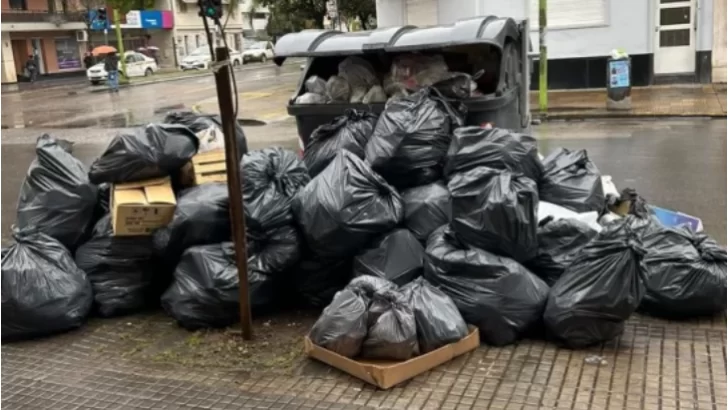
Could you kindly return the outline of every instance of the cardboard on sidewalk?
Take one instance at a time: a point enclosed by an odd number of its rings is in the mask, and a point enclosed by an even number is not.
[[[111,189],[111,212],[113,232],[115,236],[128,236],[149,235],[155,230],[168,224],[171,220],[176,207],[176,199],[169,177],[129,183],[115,184]]]
[[[456,357],[475,349],[480,345],[480,341],[478,329],[471,326],[469,335],[458,342],[447,345],[433,351],[405,361],[392,361],[359,359],[357,360],[345,357],[324,348],[316,345],[306,336],[304,340],[305,350],[309,357],[316,359],[373,385],[385,390],[449,361]]]
[[[192,157],[191,161],[181,170],[182,176],[182,183],[186,186],[194,186],[209,182],[227,182],[226,165],[226,159],[224,150],[214,150],[206,152],[199,153]]]

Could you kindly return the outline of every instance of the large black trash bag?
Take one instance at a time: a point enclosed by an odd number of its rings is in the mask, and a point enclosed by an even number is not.
[[[437,349],[445,345],[459,341],[468,335],[468,327],[457,307],[450,297],[421,277],[410,283],[402,289],[414,312],[417,327],[418,341],[420,352],[424,354]]]
[[[455,128],[462,125],[465,109],[459,102],[453,105],[442,97],[434,89],[423,89],[409,96],[389,101],[379,118],[366,148],[366,158],[373,170],[380,174],[390,183],[400,189],[427,184],[436,181],[442,177],[443,162]]]
[[[302,253],[302,240],[296,228],[291,225],[286,225],[270,230],[265,236],[251,241],[249,253],[255,256],[255,258],[249,258],[248,264],[249,268],[266,275],[273,276],[287,274],[300,260]]]
[[[403,205],[400,195],[378,175],[372,171],[368,164],[347,150],[342,150],[327,168],[302,189],[294,199],[292,206],[297,221],[301,227],[309,247],[319,257],[329,260],[338,260],[353,256],[363,247],[380,235],[391,230],[403,219]]]
[[[366,297],[368,302],[372,300],[374,293],[381,291],[391,289],[398,289],[397,285],[386,279],[376,276],[364,275],[353,278],[346,287],[347,288],[353,290]]]
[[[188,249],[183,255],[175,271],[173,283],[162,296],[161,300],[164,310],[186,329],[193,330],[201,328],[230,326],[239,320],[239,285],[234,246],[231,242],[217,244],[196,246]],[[275,297],[275,288],[273,278],[260,272],[253,268],[257,255],[248,255],[249,302],[253,312],[270,308]]]
[[[396,360],[407,360],[419,354],[415,316],[413,311],[404,295],[396,290],[384,290],[374,294],[369,311],[369,316],[375,314],[376,318],[368,317],[370,325],[362,346],[361,357],[373,359]]]
[[[17,206],[17,228],[23,230],[38,230],[56,239],[69,249],[73,250],[90,227],[97,201],[97,187],[89,182],[87,168],[71,154],[71,144],[65,141],[57,140],[45,134],[38,138],[36,146],[36,157],[31,164],[21,186]]]
[[[306,306],[321,308],[327,306],[332,300],[335,294],[346,286],[352,276],[352,258],[326,260],[316,256],[308,246],[303,248],[303,252],[292,279],[294,289],[298,299]]]
[[[174,268],[185,250],[192,246],[219,243],[230,240],[231,236],[228,189],[225,183],[206,183],[185,190],[178,195],[177,204],[172,219],[169,224],[157,230],[153,236],[154,248],[168,267]]]
[[[639,309],[655,316],[678,319],[708,316],[723,312],[726,308],[726,250],[718,245],[714,240],[703,233],[696,233],[685,227],[679,228],[667,228],[655,219],[650,218],[644,221],[645,227],[639,231],[646,253],[644,260],[647,271],[646,292]]]
[[[363,341],[367,334],[367,314],[368,300],[357,292],[347,288],[336,293],[331,303],[324,310],[322,314],[312,327],[309,337],[313,343],[343,356],[353,358],[360,354]]]
[[[475,126],[456,128],[448,150],[444,169],[445,175],[449,177],[457,173],[461,173],[480,166],[486,166],[492,168],[511,171],[515,173],[523,174],[538,183],[543,175],[543,166],[539,158],[536,141],[530,136],[499,128],[485,129]]]
[[[243,157],[241,168],[247,227],[249,234],[255,237],[266,234],[269,230],[293,223],[293,215],[291,211],[291,201],[298,191],[310,181],[310,177],[303,161],[292,151],[277,147],[264,148],[266,149],[252,151]]]
[[[586,150],[573,151],[563,148],[559,148],[551,153],[543,160],[544,174],[539,187],[539,196],[541,200],[559,205],[580,213],[594,211],[601,213],[605,205],[605,197],[600,172],[594,163],[588,158]]]
[[[370,275],[387,279],[400,287],[422,275],[423,268],[424,248],[415,236],[408,229],[397,229],[385,235],[377,240],[368,248],[355,257],[353,266],[354,276]]]
[[[99,184],[104,182],[113,183],[123,183],[168,176],[176,174],[197,152],[199,141],[189,128],[180,125],[164,124],[151,124],[134,129],[131,133],[120,133],[112,139],[105,151],[90,167],[89,176],[92,183]]]
[[[574,348],[579,348],[608,341],[620,335],[623,331],[625,322],[638,307],[645,293],[646,270],[643,261],[645,251],[634,226],[633,215],[606,226],[602,232],[582,249],[551,289],[544,315],[544,322],[551,334],[568,346]]]
[[[551,286],[560,278],[564,271],[579,253],[581,249],[597,236],[598,232],[585,223],[575,219],[564,219],[556,220],[551,217],[547,217],[540,224],[538,230],[538,253],[536,257],[525,264],[528,268]]]
[[[151,294],[153,278],[158,274],[152,244],[151,236],[121,237],[113,236],[111,218],[108,214],[98,221],[89,240],[78,248],[75,255],[75,261],[78,267],[86,273],[91,283],[94,297],[100,315],[107,317],[133,313],[148,307],[153,295]]]
[[[210,131],[215,132],[219,132],[222,136],[222,122],[220,116],[215,114],[203,114],[190,111],[179,111],[170,113],[165,116],[164,123],[171,124],[176,124],[183,125],[189,128],[197,135],[201,133]],[[239,155],[243,155],[248,152],[247,141],[246,137],[242,128],[237,122],[235,125],[235,133]]]
[[[404,203],[404,224],[420,241],[425,242],[434,231],[441,226],[449,222],[451,218],[451,199],[450,192],[444,183],[437,181],[437,182],[408,189],[402,192],[402,196]]]
[[[70,252],[58,241],[41,232],[17,231],[13,235],[16,242],[9,247],[6,255],[2,260],[2,340],[18,340],[62,332],[80,327],[89,313],[93,302],[93,296],[91,286],[85,273],[77,267]]]
[[[329,163],[333,160],[339,151],[346,149],[361,158],[365,155],[364,149],[371,135],[378,116],[370,112],[347,110],[345,115],[338,117],[331,123],[322,125],[314,130],[305,148],[303,158],[311,176],[314,177],[324,170]]]
[[[479,167],[453,177],[448,186],[452,197],[452,226],[457,235],[467,244],[498,254],[510,257],[520,262],[525,262],[536,256],[538,249],[537,229],[538,225],[537,211],[538,201],[537,185],[531,179],[521,175],[485,167]]]
[[[427,245],[424,277],[450,297],[457,306],[465,321],[478,327],[482,341],[493,345],[500,346],[513,343],[540,320],[548,296],[549,288],[542,280],[515,261],[462,243],[447,225],[434,232]]]

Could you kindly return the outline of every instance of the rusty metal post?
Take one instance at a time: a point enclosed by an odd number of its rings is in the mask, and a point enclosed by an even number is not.
[[[231,225],[235,250],[236,265],[238,269],[240,309],[240,315],[242,335],[244,340],[252,340],[252,322],[249,299],[247,261],[247,246],[243,199],[241,188],[240,159],[235,132],[236,119],[234,112],[230,70],[232,66],[227,62],[229,58],[227,47],[217,47],[215,51],[216,62],[220,64],[216,69],[214,75],[215,79],[223,132],[225,139],[225,148],[227,179],[229,198]]]

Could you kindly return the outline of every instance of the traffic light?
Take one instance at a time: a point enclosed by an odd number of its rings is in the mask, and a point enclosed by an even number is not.
[[[107,23],[107,12],[105,8],[99,8],[97,11],[97,20],[105,23],[106,21]]]
[[[199,0],[201,3],[201,17],[206,17],[210,18],[214,20],[222,18],[223,12],[222,4],[221,0]]]

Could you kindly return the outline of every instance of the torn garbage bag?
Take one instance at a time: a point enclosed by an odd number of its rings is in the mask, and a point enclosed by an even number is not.
[[[520,174],[484,167],[479,167],[464,173],[455,174],[448,186],[452,196],[452,226],[458,237],[468,244],[498,254],[510,257],[521,263],[535,257],[538,250],[537,227],[537,214],[538,198],[537,187],[534,181]]]
[[[451,298],[467,323],[473,324],[479,328],[481,340],[492,345],[501,346],[513,343],[525,332],[540,320],[548,296],[549,288],[543,281],[514,260],[504,257],[467,245],[459,240],[448,226],[443,226],[434,232],[428,242],[426,253],[424,277]]]
[[[464,172],[480,166],[509,171],[522,174],[538,183],[543,175],[543,166],[539,157],[535,139],[527,135],[519,134],[500,128],[485,129],[475,126],[456,128],[448,150],[445,165],[445,173],[449,178],[454,174]]]
[[[377,240],[368,248],[355,257],[353,266],[354,276],[370,275],[387,279],[400,287],[422,275],[423,266],[424,248],[415,236],[408,229],[397,229],[385,235]]]
[[[539,187],[539,196],[541,200],[556,204],[577,212],[587,212],[594,211],[601,213],[605,206],[605,197],[600,173],[595,164],[588,158],[586,150],[573,151],[563,148],[559,148],[551,153],[543,160],[544,170],[543,178]]]
[[[373,359],[394,360],[407,360],[419,354],[415,317],[411,307],[403,294],[396,290],[386,290],[375,293],[369,312],[378,311],[378,316],[374,322],[369,317],[369,322],[373,324],[369,327],[367,336],[364,340],[361,353],[362,357]]]
[[[309,335],[311,341],[315,344],[342,356],[352,358],[359,355],[363,341],[367,334],[367,309],[368,301],[358,293],[350,289],[345,289],[336,293],[331,303],[325,309],[313,326]]]
[[[173,217],[169,224],[157,230],[153,235],[154,248],[162,258],[166,266],[175,267],[185,250],[193,246],[225,242],[231,239],[228,190],[225,183],[207,183],[184,190],[179,195]]]
[[[303,158],[310,175],[314,177],[324,170],[340,151],[346,149],[361,158],[364,158],[364,149],[378,118],[374,113],[351,110],[347,110],[345,115],[338,117],[331,123],[322,125],[314,130],[305,148]]]
[[[36,230],[55,238],[70,250],[74,250],[91,225],[98,196],[97,187],[89,182],[87,168],[71,154],[71,143],[57,140],[45,134],[37,139],[36,150],[36,158],[32,162],[21,186],[17,206],[17,227],[21,230]]]
[[[119,134],[113,138],[102,155],[94,161],[90,168],[89,175],[91,182],[98,184],[105,182],[114,183],[134,182],[149,179],[174,175],[197,153],[199,140],[187,126],[168,124],[150,124],[144,127],[135,128],[132,132]]]
[[[219,244],[196,246],[188,249],[183,255],[174,273],[174,281],[161,298],[163,309],[183,327],[189,330],[195,330],[201,328],[230,326],[239,320],[239,285],[234,246],[230,241]],[[250,306],[253,312],[270,307],[275,295],[274,283],[272,278],[253,269],[249,269],[248,274]],[[256,255],[249,255],[249,266],[252,265],[250,260],[256,258]]]
[[[579,348],[608,341],[620,335],[624,328],[624,323],[637,308],[645,293],[644,281],[646,272],[643,260],[645,251],[634,228],[634,217],[630,216],[607,226],[601,233],[582,249],[551,289],[544,315],[544,323],[553,336],[571,348]]]
[[[163,123],[172,124],[177,124],[186,126],[201,139],[207,137],[208,147],[204,147],[201,140],[199,152],[216,148],[224,149],[224,135],[222,132],[222,121],[220,116],[215,114],[203,114],[190,111],[178,111],[167,114]],[[241,126],[237,122],[235,125],[235,134],[239,155],[241,156],[248,152],[247,139]],[[217,146],[213,147],[212,141],[209,140],[213,137]]]
[[[468,335],[468,327],[452,299],[425,279],[421,277],[406,285],[402,290],[413,309],[416,321],[419,349],[422,354],[435,350],[445,345],[459,341]]]
[[[400,189],[432,183],[441,178],[444,159],[451,141],[451,136],[454,129],[462,124],[465,108],[461,103],[448,102],[435,89],[423,89],[409,96],[390,101],[386,106],[379,118],[366,148],[366,158],[373,170],[381,175],[390,183]]]
[[[297,220],[312,251],[319,257],[330,260],[336,260],[354,256],[359,250],[380,235],[391,230],[402,220],[403,206],[401,198],[397,192],[378,175],[372,171],[368,164],[347,150],[342,150],[336,157],[323,171],[301,190],[294,199],[292,207]]]
[[[525,265],[551,287],[560,278],[564,271],[584,247],[596,236],[598,232],[585,223],[575,219],[566,219],[556,220],[552,218],[547,218],[539,224],[537,235],[538,241],[538,255],[533,259],[528,261]]]
[[[6,255],[2,260],[2,341],[25,339],[66,331],[80,327],[89,313],[93,300],[91,286],[85,273],[77,267],[70,252],[58,241],[43,233],[26,231],[22,232],[16,231],[13,236],[16,242],[9,247]]]
[[[667,228],[658,221],[651,218],[645,221],[646,226],[640,233],[646,253],[644,260],[647,272],[646,292],[639,309],[655,316],[680,319],[714,315],[726,310],[726,250],[718,245],[714,240],[703,233],[696,233],[685,227],[679,228]]]
[[[451,201],[450,192],[445,184],[440,181],[408,189],[402,192],[405,213],[404,218],[404,225],[422,242],[426,242],[429,237],[436,229],[450,221],[451,217]]]
[[[243,184],[243,193],[248,234],[254,237],[262,236],[271,229],[291,224],[294,220],[291,211],[291,201],[298,191],[310,181],[310,177],[303,161],[292,151],[277,147],[271,147],[253,151],[243,157],[241,168]]]
[[[94,298],[100,315],[107,317],[134,313],[148,307],[153,297],[151,293],[152,280],[158,273],[154,258],[151,236],[126,237],[113,236],[110,214],[107,214],[96,223],[91,238],[76,250],[75,259],[77,266],[87,274],[92,286]]]

